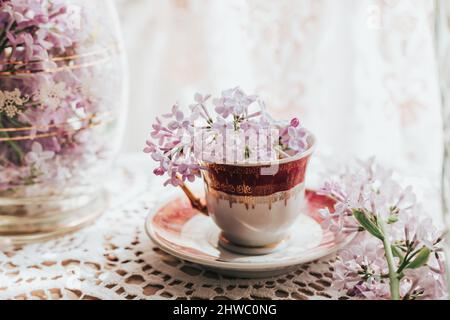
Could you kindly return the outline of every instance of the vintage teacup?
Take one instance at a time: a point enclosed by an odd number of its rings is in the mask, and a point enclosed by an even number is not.
[[[307,150],[296,155],[273,162],[253,164],[227,164],[206,162],[202,164],[205,168],[203,172],[205,190],[206,206],[185,187],[187,186],[182,186],[195,208],[210,216],[222,231],[221,244],[231,250],[243,253],[252,253],[259,254],[271,252],[289,236],[290,228],[302,212],[305,188],[305,177],[309,161],[315,146],[315,137],[309,134]]]

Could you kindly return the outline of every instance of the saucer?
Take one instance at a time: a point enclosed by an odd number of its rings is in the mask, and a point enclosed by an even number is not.
[[[334,201],[328,197],[319,195],[313,191],[307,190],[305,195],[306,203],[305,211],[294,224],[289,237],[285,239],[279,249],[268,254],[260,255],[251,252],[247,255],[235,253],[231,246],[227,250],[219,228],[214,224],[213,220],[192,208],[188,200],[183,196],[174,197],[148,216],[146,220],[146,230],[151,239],[164,251],[183,260],[201,265],[218,273],[233,277],[244,278],[259,278],[270,277],[286,273],[301,264],[313,261],[330,254],[344,247],[353,240],[354,235],[341,234],[337,235],[322,227],[321,220],[318,210],[327,207],[332,209]]]

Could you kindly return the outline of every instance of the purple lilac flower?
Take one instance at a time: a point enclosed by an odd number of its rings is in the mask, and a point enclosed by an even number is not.
[[[402,187],[392,176],[392,171],[377,165],[373,158],[363,162],[359,161],[349,168],[342,174],[336,174],[320,190],[320,194],[329,196],[336,201],[333,212],[327,209],[319,210],[324,220],[324,227],[328,228],[338,236],[348,232],[360,232],[356,241],[347,248],[341,251],[334,265],[337,290],[343,290],[346,294],[373,299],[390,299],[393,293],[391,273],[394,272],[399,285],[395,287],[401,299],[441,299],[445,297],[444,270],[440,245],[442,237],[422,207],[410,186]],[[389,262],[387,258],[387,249],[394,256],[393,261]],[[389,270],[388,263],[390,263],[393,271]]]
[[[255,95],[248,95],[237,87],[222,92],[221,97],[212,99],[215,114],[208,110],[207,104],[211,99],[211,95],[194,94],[194,103],[189,106],[190,113],[185,111],[177,104],[173,106],[170,113],[164,114],[162,119],[157,117],[152,126],[151,139],[147,141],[144,149],[159,166],[152,172],[159,176],[166,175],[170,178],[164,184],[176,186],[185,181],[194,181],[196,177],[200,177],[201,165],[202,161],[225,163],[261,162],[272,161],[300,153],[308,148],[307,140],[308,132],[301,127],[298,119],[293,119],[289,125],[281,125],[273,120],[266,112],[265,104]],[[258,101],[259,110],[250,112],[250,108]]]

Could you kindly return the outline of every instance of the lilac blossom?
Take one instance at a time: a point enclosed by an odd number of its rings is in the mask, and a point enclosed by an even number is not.
[[[281,141],[288,148],[295,151],[301,152],[307,149],[307,142],[308,132],[300,125],[300,121],[297,118],[293,118],[287,127],[283,128],[282,132],[280,133]]]
[[[441,299],[445,297],[444,272],[441,249],[442,235],[434,226],[416,197],[411,186],[404,187],[392,178],[392,172],[376,164],[373,158],[365,162],[359,161],[353,166],[346,169],[344,173],[335,175],[320,189],[320,193],[336,200],[334,210],[324,209],[320,210],[325,226],[337,235],[350,232],[359,232],[357,240],[347,248],[341,251],[334,265],[336,284],[337,288],[353,296],[375,299]]]
[[[31,147],[31,151],[26,154],[25,160],[26,160],[28,164],[32,164],[37,166],[40,167],[44,164],[49,160],[53,158],[55,154],[53,151],[45,151],[42,146],[39,142],[34,142]]]
[[[222,96],[214,101],[215,107],[216,105],[215,111],[219,114],[226,119],[231,115],[235,118],[242,118],[248,114],[248,109],[250,105],[257,101],[258,97],[255,95],[248,96],[238,87],[221,92]]]
[[[158,165],[153,174],[160,176],[167,175],[168,179],[165,184],[177,186],[186,181],[192,181],[201,176],[202,162],[235,163],[253,163],[273,161],[301,153],[309,147],[307,142],[308,133],[300,124],[298,120],[294,119],[287,125],[276,122],[267,114],[265,104],[255,95],[248,95],[238,87],[222,91],[220,98],[213,98],[209,95],[195,94],[194,101],[189,107],[189,111],[185,111],[177,104],[172,107],[171,112],[156,118],[152,125],[151,138],[146,143],[145,150]],[[214,107],[214,113],[210,111],[207,105],[210,101]]]

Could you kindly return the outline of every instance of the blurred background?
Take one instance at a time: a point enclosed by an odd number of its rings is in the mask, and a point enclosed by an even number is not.
[[[269,107],[277,118],[299,117],[303,124],[318,135],[320,155],[329,159],[377,156],[378,160],[409,175],[422,176],[419,184],[430,183],[439,188],[442,152],[442,122],[438,72],[434,48],[434,24],[435,2],[430,0],[144,0],[116,0],[123,26],[131,73],[130,112],[124,151],[141,151],[155,115],[168,110],[176,100],[187,106],[195,92],[219,94],[221,90],[240,85],[247,93],[257,93],[265,98]]]

